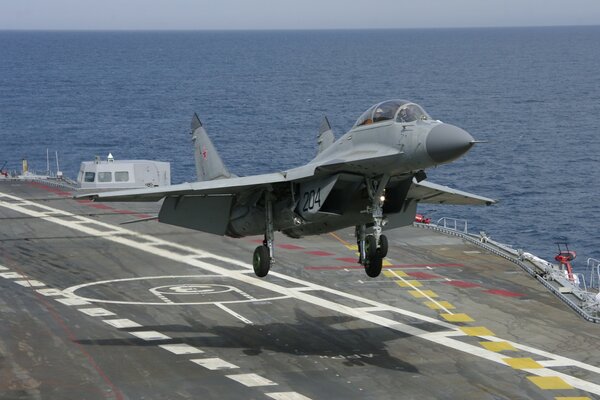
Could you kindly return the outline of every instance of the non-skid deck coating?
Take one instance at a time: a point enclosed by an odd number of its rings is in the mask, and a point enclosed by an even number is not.
[[[267,278],[255,278],[248,263],[259,238],[227,239],[152,222],[124,225],[118,223],[157,213],[157,204],[99,204],[73,201],[67,192],[37,184],[1,182],[0,193],[0,399],[366,399],[513,399],[600,398],[599,327],[582,320],[513,264],[455,238],[412,227],[389,232],[390,250],[383,275],[372,280],[352,261],[355,256],[351,231],[293,240],[277,235],[276,265]]]

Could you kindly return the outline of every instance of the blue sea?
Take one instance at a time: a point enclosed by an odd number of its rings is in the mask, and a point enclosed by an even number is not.
[[[464,128],[479,140],[487,140],[460,160],[427,172],[432,181],[500,200],[494,207],[421,206],[420,211],[436,220],[444,216],[468,219],[471,232],[486,231],[492,238],[524,249],[547,259],[554,257],[555,242],[566,240],[579,255],[574,264],[583,269],[587,257],[600,257],[600,27],[336,31],[135,32],[0,32],[0,165],[7,161],[8,169],[18,169],[22,158],[27,158],[34,169],[46,169],[46,149],[58,152],[63,172],[74,179],[81,161],[111,153],[118,159],[142,158],[171,161],[173,183],[195,180],[189,129],[192,113],[197,112],[231,171],[241,176],[283,170],[305,163],[315,155],[317,130],[322,117],[327,114],[338,137],[350,128],[359,115],[372,104],[390,98],[409,99],[422,105],[432,117]]]

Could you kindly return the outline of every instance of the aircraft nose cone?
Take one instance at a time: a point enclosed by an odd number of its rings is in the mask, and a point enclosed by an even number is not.
[[[459,157],[468,151],[473,146],[474,140],[470,134],[461,128],[448,124],[441,124],[431,129],[426,138],[426,149],[431,159],[438,163],[442,163],[451,161]]]

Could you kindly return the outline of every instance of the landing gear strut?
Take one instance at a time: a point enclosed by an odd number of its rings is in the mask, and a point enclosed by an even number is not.
[[[381,273],[383,258],[387,257],[388,247],[388,241],[386,236],[382,234],[382,228],[384,224],[383,214],[384,192],[385,187],[389,181],[389,175],[384,175],[378,180],[367,179],[367,188],[371,204],[366,211],[371,214],[373,219],[373,234],[366,235],[366,225],[360,225],[356,226],[356,235],[359,253],[359,263],[364,266],[366,274],[370,277],[376,277]]]
[[[265,277],[268,273],[273,263],[273,247],[274,236],[273,219],[273,211],[271,194],[268,190],[265,194],[265,224],[266,226],[263,244],[255,249],[253,257],[253,269],[257,277]]]

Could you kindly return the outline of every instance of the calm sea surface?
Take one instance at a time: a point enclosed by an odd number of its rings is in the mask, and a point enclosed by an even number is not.
[[[470,231],[485,230],[494,238],[551,259],[557,240],[568,240],[579,255],[576,264],[582,269],[588,256],[600,259],[600,27],[559,28],[274,32],[0,32],[0,166],[6,160],[10,169],[17,169],[24,156],[36,170],[44,170],[46,149],[59,152],[62,171],[74,179],[81,161],[112,152],[116,158],[143,158],[171,161],[173,183],[195,180],[189,133],[192,112],[198,112],[227,165],[235,174],[246,175],[286,169],[305,163],[315,155],[317,130],[321,117],[327,114],[338,136],[350,128],[358,116],[372,104],[388,98],[404,98],[420,103],[434,118],[463,127],[477,139],[486,141],[457,162],[429,171],[429,180],[501,200],[497,206],[484,208],[423,206],[420,210],[435,219],[445,216],[469,219]]]

